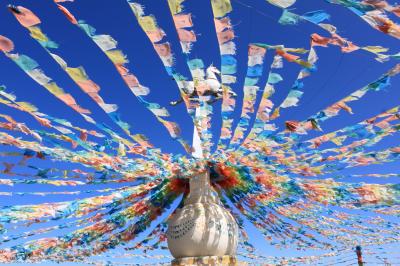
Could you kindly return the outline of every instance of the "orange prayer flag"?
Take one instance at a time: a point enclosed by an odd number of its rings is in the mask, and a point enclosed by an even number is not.
[[[266,52],[266,48],[261,47],[256,45],[249,45],[248,51],[248,55],[252,56],[253,55],[264,55]]]
[[[161,41],[165,35],[165,33],[160,29],[158,29],[154,31],[147,31],[146,33],[149,39],[150,39],[152,43],[155,43]]]
[[[315,33],[311,35],[311,42],[312,46],[320,46],[327,47],[327,46],[331,41],[331,39],[329,38],[323,37]]]
[[[400,17],[400,6],[395,6],[397,7],[393,7],[393,9],[391,11],[392,13],[399,17]]]
[[[346,52],[347,53],[352,52],[359,49],[359,46],[355,45],[351,42],[347,42],[347,46],[343,47],[342,46],[342,50],[341,48],[342,52]]]
[[[193,25],[191,17],[191,14],[177,14],[179,15],[174,15],[173,18],[175,24],[177,28],[185,28],[192,27]]]
[[[154,47],[158,55],[163,57],[170,56],[171,54],[171,49],[169,43],[163,43],[161,44],[154,44]]]
[[[300,122],[296,121],[286,121],[285,124],[286,129],[291,132],[295,132],[300,125]]]
[[[130,88],[139,86],[139,82],[136,77],[132,74],[130,74],[122,76],[124,80],[128,86]]]
[[[129,70],[125,67],[122,65],[115,64],[115,66],[120,75],[127,75],[129,72]]]
[[[295,60],[299,59],[299,56],[297,56],[284,52],[286,51],[280,50],[276,50],[276,53],[281,56],[285,59],[290,62],[297,61]]]
[[[12,12],[21,25],[22,25],[25,27],[30,27],[41,23],[40,19],[31,11],[28,9],[21,6],[16,7],[14,6],[9,6],[9,8]]]
[[[92,81],[90,80],[87,80],[83,81],[77,81],[77,83],[82,90],[87,93],[97,93],[100,89],[98,85]]]
[[[189,31],[184,29],[178,29],[177,32],[178,32],[179,40],[182,42],[195,42],[196,40],[196,36],[194,32],[193,31]]]
[[[229,30],[231,29],[221,32],[217,33],[217,36],[219,44],[222,44],[227,42],[231,40],[235,37],[233,30]]]
[[[61,94],[56,96],[66,104],[72,108],[76,111],[82,114],[88,114],[92,113],[88,110],[83,108],[78,105],[73,97],[69,94]]]
[[[69,94],[66,93],[64,94],[57,95],[57,97],[68,105],[70,106],[72,105],[76,105],[76,102],[74,98]]]
[[[229,17],[223,17],[225,18],[218,19],[214,19],[215,24],[216,32],[221,32],[227,29],[231,28],[231,24],[230,19]]]
[[[63,5],[57,4],[58,7],[61,11],[67,18],[70,22],[74,24],[78,24],[78,22],[75,18],[69,11],[69,10],[62,6]]]
[[[12,41],[4,36],[0,35],[0,51],[6,52],[10,52],[10,51],[14,50],[14,45]]]

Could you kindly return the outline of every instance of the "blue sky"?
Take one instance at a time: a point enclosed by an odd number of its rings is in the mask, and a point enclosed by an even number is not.
[[[151,142],[167,153],[184,153],[183,149],[169,137],[167,132],[148,111],[143,108],[125,85],[113,66],[101,52],[80,30],[69,23],[50,0],[9,0],[9,4],[22,5],[37,13],[42,20],[41,28],[52,39],[60,44],[60,54],[68,60],[71,66],[83,65],[92,79],[101,86],[103,98],[119,105],[122,118],[133,126],[131,131],[147,135]],[[149,99],[165,107],[179,95],[176,85],[167,74],[147,38],[138,25],[126,2],[122,0],[101,0],[91,1],[75,0],[75,3],[64,4],[78,17],[84,19],[101,33],[109,34],[118,40],[120,48],[128,55],[130,68],[144,85],[152,89]],[[343,55],[338,47],[322,48],[316,47],[319,58],[317,72],[305,80],[305,93],[298,107],[285,110],[276,122],[282,130],[285,120],[302,120],[377,78],[398,62],[379,63],[364,50]],[[282,11],[263,0],[232,0],[234,11],[232,18],[238,40],[239,81],[234,89],[241,99],[247,60],[247,45],[252,42],[272,44],[283,44],[287,47],[309,48],[309,35],[315,32],[326,35],[316,26],[302,21],[299,26],[282,26],[277,23]],[[86,107],[93,111],[93,117],[112,126],[112,121],[79,89],[40,46],[30,38],[26,30],[20,26],[6,7],[7,2],[3,1],[0,7],[0,34],[8,37],[15,42],[16,50],[32,57],[39,62],[45,72]],[[360,46],[377,45],[390,48],[390,53],[398,53],[398,40],[373,29],[358,17],[343,7],[329,4],[322,0],[299,0],[293,10],[298,14],[323,9],[331,15],[330,23],[336,26],[339,34]],[[69,120],[82,127],[90,127],[84,120],[28,77],[12,62],[4,56],[0,56],[0,85],[4,85],[21,100],[28,101],[39,107],[41,112]],[[355,115],[350,115],[346,113],[323,124],[324,131],[329,132],[360,121],[397,105],[400,98],[400,79],[396,77],[391,80],[392,85],[386,92],[372,93],[352,105]],[[198,40],[194,54],[207,64],[219,65],[219,53],[212,21],[210,1],[187,0],[187,10],[193,13]],[[142,0],[147,12],[155,15],[161,27],[165,30],[175,52],[177,68],[189,77],[184,56],[179,53],[179,46],[166,1]],[[183,137],[190,142],[193,128],[190,117],[186,114],[184,105],[169,108],[172,119],[181,126]],[[284,75],[284,81],[279,84],[273,100],[277,105],[286,95],[299,70],[297,66],[288,66]],[[400,163],[394,162],[386,165],[362,167],[346,170],[341,174],[378,173],[400,173]],[[74,199],[67,196],[46,198],[25,196],[16,198],[0,197],[1,205],[37,203],[47,201],[59,201]],[[40,127],[34,120],[25,114],[0,105],[0,113],[9,114],[33,128]],[[256,245],[269,255],[298,255],[272,251],[262,242],[262,238],[250,227],[250,231]],[[50,191],[56,188],[45,186],[20,185],[12,187],[12,191]],[[215,106],[213,122],[214,141],[218,139],[220,123],[220,107]],[[399,144],[399,139],[395,134],[372,149],[376,150]],[[53,162],[34,161],[44,167]],[[386,179],[380,182],[398,183],[397,179]],[[57,167],[73,167],[65,163],[56,163]],[[10,191],[10,187],[0,186],[0,191]],[[272,62],[272,53],[267,54],[267,61]],[[1,152],[10,148],[0,147]],[[239,100],[237,110],[242,108]],[[239,117],[240,110],[234,116]]]

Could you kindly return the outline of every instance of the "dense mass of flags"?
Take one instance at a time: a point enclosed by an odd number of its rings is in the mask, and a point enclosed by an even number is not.
[[[200,172],[210,171],[213,186],[240,226],[241,247],[238,254],[246,258],[272,263],[298,263],[313,262],[351,250],[357,245],[366,246],[397,242],[400,238],[400,225],[387,217],[400,215],[400,185],[394,184],[348,183],[337,171],[356,166],[392,162],[400,158],[400,145],[370,152],[371,147],[400,130],[399,105],[356,124],[306,140],[300,137],[311,131],[321,131],[325,121],[344,112],[353,113],[352,104],[367,95],[390,90],[390,80],[400,73],[400,65],[396,65],[364,86],[302,121],[287,120],[283,132],[273,123],[285,109],[301,105],[305,86],[304,79],[317,72],[318,50],[333,46],[339,47],[343,53],[366,52],[380,62],[400,59],[400,54],[389,54],[386,47],[369,45],[361,46],[338,34],[336,27],[328,23],[330,15],[320,10],[299,15],[288,9],[296,0],[266,0],[283,10],[278,23],[284,25],[296,25],[304,21],[318,26],[325,34],[311,34],[309,49],[287,47],[263,43],[250,43],[242,99],[238,99],[234,89],[238,82],[237,39],[231,16],[235,10],[230,0],[211,0],[214,27],[220,54],[219,66],[208,67],[196,54],[197,32],[192,17],[196,10],[187,10],[184,0],[168,0],[170,14],[180,43],[180,48],[173,47],[165,31],[158,25],[156,17],[146,13],[145,6],[134,0],[126,0],[133,14],[165,68],[165,75],[169,75],[176,83],[185,106],[200,137],[204,160],[191,157],[192,148],[182,136],[180,128],[163,105],[148,100],[151,89],[143,84],[129,67],[127,55],[119,49],[117,40],[105,33],[98,33],[94,27],[67,8],[77,4],[70,0],[54,0],[59,12],[74,26],[78,27],[109,59],[129,89],[166,129],[171,138],[179,142],[187,153],[183,155],[164,153],[124,121],[117,105],[106,101],[102,95],[103,88],[90,78],[82,66],[72,66],[62,54],[57,40],[47,34],[40,18],[33,11],[23,7],[10,5],[9,9],[18,21],[59,66],[109,117],[122,130],[123,134],[96,120],[91,111],[46,73],[32,56],[20,53],[12,40],[6,36],[0,36],[0,51],[29,77],[87,121],[95,130],[79,127],[67,120],[43,113],[21,95],[15,95],[4,85],[0,87],[0,104],[30,115],[40,124],[41,129],[33,129],[10,115],[0,113],[0,143],[18,149],[0,152],[3,158],[20,157],[19,163],[4,163],[0,185],[9,186],[24,184],[82,188],[77,191],[0,192],[0,197],[68,195],[85,195],[83,199],[30,205],[2,206],[0,210],[0,244],[16,242],[0,250],[0,263],[24,261],[83,261],[136,240],[146,231],[147,236],[118,256],[129,257],[130,250],[146,250],[165,249],[165,214],[188,193],[188,180]],[[327,0],[327,2],[348,8],[372,27],[395,38],[400,39],[400,27],[392,17],[400,17],[400,6],[393,6],[385,1]],[[262,233],[269,244],[281,248],[327,251],[320,255],[291,258],[278,258],[257,253],[246,233],[244,220],[249,221]],[[274,103],[271,98],[278,83],[284,79],[285,66],[291,64],[298,66],[298,75],[282,103]],[[220,103],[222,121],[219,141],[214,143],[211,129],[213,106]],[[73,163],[73,168],[41,168],[30,163],[37,159]],[[190,76],[186,76],[175,66],[174,53],[184,53]],[[370,177],[379,178],[398,177],[398,173],[351,175],[355,178]],[[239,120],[235,123],[233,114],[238,100],[242,101]],[[20,240],[33,236],[37,237],[52,232],[53,236],[25,242]],[[265,74],[266,56],[271,53],[274,59]],[[163,255],[152,256],[145,254],[143,258],[164,259]],[[318,179],[319,175],[330,174],[332,178]],[[364,215],[353,210],[360,210],[377,215]],[[86,189],[88,185],[103,185],[99,188]],[[19,167],[27,167],[27,172],[20,172]],[[56,235],[61,229],[69,232]],[[219,73],[221,78],[216,80],[215,73]],[[57,226],[51,223],[62,220]],[[33,223],[40,227],[29,228]]]

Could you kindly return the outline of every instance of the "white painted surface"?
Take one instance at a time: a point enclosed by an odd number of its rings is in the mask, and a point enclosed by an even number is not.
[[[235,255],[237,249],[238,235],[238,227],[235,220],[229,212],[223,208],[218,198],[209,183],[209,174],[205,173],[193,178],[190,182],[190,192],[183,208],[177,211],[170,219],[167,233],[168,245],[171,253],[175,258],[192,257],[212,256]]]
[[[202,159],[203,157],[203,153],[201,145],[201,140],[199,136],[198,130],[197,130],[196,126],[194,126],[193,137],[192,145],[193,149],[192,156],[198,159]],[[200,116],[200,110],[199,106],[196,110],[195,116],[198,117]]]

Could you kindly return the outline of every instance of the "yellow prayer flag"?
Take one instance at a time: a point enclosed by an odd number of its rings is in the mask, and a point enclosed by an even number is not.
[[[338,137],[331,139],[332,142],[339,146],[342,145],[343,145],[343,143],[347,138],[347,136],[342,136]]]
[[[280,115],[280,108],[278,108],[280,107],[276,108],[270,118],[272,120],[278,118]]]
[[[389,113],[397,113],[398,112],[400,108],[399,107],[395,107],[387,111]]]
[[[28,111],[30,112],[34,112],[38,111],[37,107],[27,102],[17,102],[17,104],[23,108],[23,109]]]
[[[304,54],[308,52],[309,50],[302,48],[284,48],[281,50],[287,51],[285,52],[290,52],[295,53]]]
[[[313,173],[318,175],[323,173],[323,169],[325,168],[325,165],[320,166],[311,168],[311,172],[313,172]]]
[[[230,1],[231,0],[213,0],[211,1],[213,12],[215,17],[224,17],[226,14],[231,12],[232,11],[232,7]]]
[[[168,0],[168,4],[171,12],[173,16],[174,15],[179,13],[182,12],[182,6],[181,4],[186,0]]]
[[[364,46],[366,47],[362,47],[362,49],[373,53],[381,53],[386,52],[390,49],[380,46]]]
[[[5,99],[1,98],[0,99],[0,103],[7,104],[11,104],[11,102]]]
[[[48,40],[47,36],[43,33],[39,27],[29,27],[28,29],[30,32],[31,37],[39,41],[47,42]]]
[[[57,96],[65,93],[56,83],[52,82],[50,83],[44,85],[44,86],[48,91]]]
[[[146,32],[150,32],[157,31],[157,25],[156,21],[153,16],[142,16],[144,17],[140,17],[138,21],[140,25],[143,29]]]
[[[84,81],[88,80],[88,78],[86,74],[84,69],[82,67],[72,68],[68,67],[67,66],[66,71],[69,75],[74,81]]]
[[[117,50],[112,50],[108,51],[105,51],[106,54],[113,63],[117,65],[121,65],[126,63],[128,62],[125,56],[122,52],[123,51]]]
[[[343,141],[344,141],[343,136],[341,137],[337,137],[330,139],[334,144],[338,146],[342,145]]]

